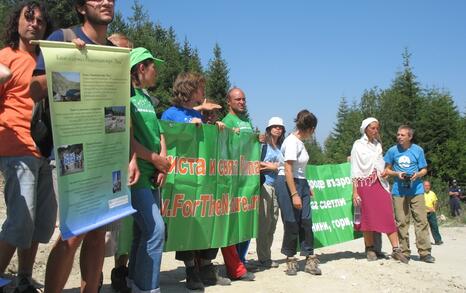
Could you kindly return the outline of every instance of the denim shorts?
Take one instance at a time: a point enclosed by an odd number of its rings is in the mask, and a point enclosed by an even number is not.
[[[30,156],[25,156],[21,157],[0,157],[0,170],[4,176],[5,184],[4,195],[7,211],[7,215],[0,232],[0,239],[16,247],[25,249],[30,247],[32,242],[48,243],[54,231],[57,215],[57,204],[52,179],[52,167],[47,159]]]

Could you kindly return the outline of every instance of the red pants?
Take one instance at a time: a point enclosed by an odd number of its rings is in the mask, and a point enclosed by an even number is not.
[[[223,254],[224,261],[227,271],[229,277],[233,279],[237,279],[239,278],[247,273],[247,269],[243,263],[240,259],[235,245],[234,245],[226,247],[222,248],[221,247],[222,256]]]

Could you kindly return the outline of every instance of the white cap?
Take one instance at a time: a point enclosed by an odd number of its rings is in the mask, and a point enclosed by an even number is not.
[[[278,125],[284,127],[283,120],[282,118],[278,117],[273,117],[269,120],[267,128],[271,126]]]

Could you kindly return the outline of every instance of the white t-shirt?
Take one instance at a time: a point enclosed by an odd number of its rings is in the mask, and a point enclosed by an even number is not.
[[[293,166],[293,177],[300,179],[306,179],[305,175],[307,163],[309,159],[309,156],[303,142],[292,133],[285,139],[281,147],[281,151],[283,155],[285,161],[293,161],[292,168]],[[284,162],[280,162],[279,170],[278,175],[285,175]]]

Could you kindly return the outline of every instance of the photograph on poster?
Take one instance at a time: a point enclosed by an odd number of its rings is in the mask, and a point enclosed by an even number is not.
[[[81,101],[80,80],[80,72],[52,72],[52,82],[53,98],[54,102],[72,102]]]
[[[105,121],[105,133],[125,132],[125,107],[123,106],[112,106],[110,107],[105,107],[104,109]]]
[[[57,148],[59,164],[59,172],[60,176],[63,176],[76,173],[83,172],[84,170],[84,161],[83,144],[75,144],[71,145],[63,145]]]

